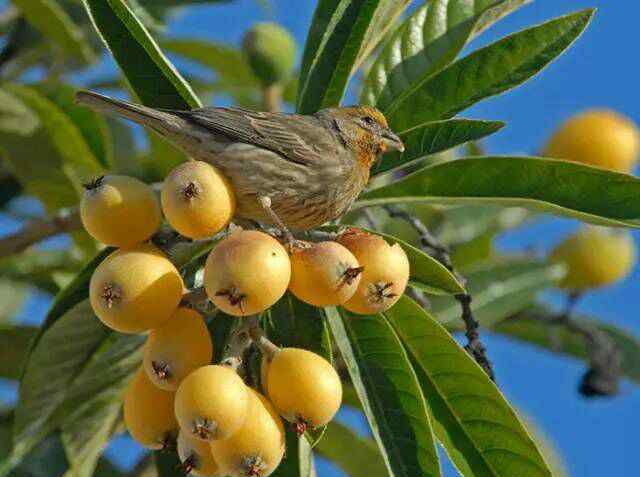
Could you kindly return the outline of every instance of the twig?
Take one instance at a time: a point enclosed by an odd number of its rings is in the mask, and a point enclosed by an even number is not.
[[[242,319],[242,323],[237,329],[233,331],[224,352],[221,364],[232,368],[238,370],[243,363],[243,356],[246,350],[250,347],[253,342],[252,337],[252,329],[259,327],[258,315],[254,315]]]
[[[282,98],[282,85],[276,83],[271,85],[263,87],[263,104],[265,111],[272,112],[278,112],[281,110]]]
[[[552,320],[552,324],[561,326],[582,336],[588,353],[590,366],[582,378],[579,387],[579,391],[584,397],[607,396],[617,395],[619,389],[619,383],[621,372],[621,359],[619,351],[610,337],[597,328],[575,318],[572,313],[581,296],[580,292],[572,292],[568,297],[565,310]]]
[[[74,231],[82,227],[78,209],[62,212],[52,218],[34,221],[25,225],[21,230],[15,233],[4,237],[0,239],[0,258],[12,255],[20,252],[32,245],[50,237],[63,233]]]
[[[471,306],[472,299],[471,295],[465,292],[454,296],[460,305],[462,311],[461,316],[466,328],[465,334],[467,341],[465,349],[483,369],[492,381],[496,381],[493,366],[487,355],[487,351],[480,338],[479,327],[479,322],[475,319]],[[419,239],[421,248],[444,266],[464,285],[467,281],[453,268],[449,250],[434,237],[423,222],[418,218],[402,210],[392,206],[386,206],[385,209],[390,217],[400,219],[409,223],[420,235]]]

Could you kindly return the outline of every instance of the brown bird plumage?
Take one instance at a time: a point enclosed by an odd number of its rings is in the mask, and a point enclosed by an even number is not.
[[[258,112],[235,108],[205,108],[188,111],[160,110],[110,98],[93,92],[82,91],[77,94],[77,101],[99,111],[113,113],[148,127],[168,139],[195,159],[208,162],[221,170],[233,184],[236,193],[238,218],[274,224],[275,220],[266,207],[270,204],[271,208],[287,227],[297,230],[307,230],[339,217],[347,211],[368,182],[370,168],[379,156],[387,150],[404,150],[403,142],[388,128],[384,115],[374,108],[363,106],[324,109],[312,115]]]

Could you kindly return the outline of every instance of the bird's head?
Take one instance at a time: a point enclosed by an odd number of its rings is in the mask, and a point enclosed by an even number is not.
[[[370,168],[377,158],[382,154],[389,151],[404,152],[404,145],[402,141],[389,127],[383,113],[371,106],[350,106],[339,108],[331,108],[321,112],[324,116],[329,118],[337,130],[343,142],[355,152],[359,162],[365,167]]]

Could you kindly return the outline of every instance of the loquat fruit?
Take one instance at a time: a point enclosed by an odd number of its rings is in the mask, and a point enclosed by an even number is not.
[[[85,186],[86,190],[81,198],[80,209],[81,220],[86,231],[95,239],[105,244],[117,247],[130,247],[147,240],[158,230],[162,219],[160,205],[154,192],[150,186],[132,177],[117,175],[109,175],[98,178]]]
[[[175,413],[181,428],[185,432],[191,437],[205,441],[230,438],[242,425],[247,415],[249,398],[246,385],[233,369],[225,366],[215,365],[209,365],[200,368],[188,375],[181,383],[177,390],[175,402]]]
[[[194,239],[201,239],[213,236],[227,225],[235,213],[235,197],[230,183],[214,166],[202,161],[189,161],[179,165],[166,177],[162,187],[161,196],[162,209],[167,220],[173,229],[182,235]]]
[[[117,250],[107,257],[95,270],[90,281],[90,301],[95,314],[107,326],[122,333],[140,333],[159,326],[169,319],[178,306],[182,296],[184,287],[182,279],[177,269],[158,248],[147,242],[133,248]]]
[[[249,230],[235,232],[221,242],[212,250],[207,259],[204,274],[204,283],[207,294],[213,303],[225,313],[236,316],[245,316],[260,313],[278,301],[285,293],[289,284],[291,273],[291,264],[286,250],[276,239],[262,232]]]
[[[144,447],[157,450],[168,447],[177,432],[178,425],[174,412],[174,393],[160,389],[151,383],[143,369],[139,369],[128,386],[124,400],[124,419],[126,427],[133,438]]]
[[[292,273],[289,289],[297,298],[311,305],[319,307],[342,304],[353,296],[358,287],[362,270],[353,254],[343,246],[336,242],[328,241],[319,243],[307,244],[293,248],[290,256]]]
[[[383,312],[395,304],[405,291],[410,275],[410,264],[405,252],[399,244],[389,245],[382,237],[356,229],[351,229],[343,234],[337,241],[343,245],[352,252],[363,269],[358,288],[353,297],[341,306],[354,313],[361,314],[373,314]]]
[[[174,313],[171,318],[159,327],[151,330],[144,348],[144,359],[143,364],[149,378],[155,385],[163,389],[175,391],[182,380],[193,371],[212,362],[213,347],[210,335],[202,316],[197,312],[189,308],[180,307]]]
[[[636,246],[631,236],[627,231],[608,229],[592,226],[585,226],[558,245],[550,254],[549,258],[552,263],[563,263],[566,267],[566,274],[560,284],[560,288],[576,291],[597,288],[612,284],[626,277],[632,269],[636,259]]]
[[[220,467],[214,458],[211,448],[208,442],[203,441],[190,437],[184,431],[180,431],[177,440],[177,447],[178,455],[182,464],[180,469],[186,474],[193,474],[199,477],[221,477],[225,476]]]
[[[227,474],[233,477],[267,477],[278,467],[284,455],[285,447],[285,436],[283,424],[272,404],[262,395],[249,387],[249,407],[246,420],[242,427],[228,439],[214,441],[210,443],[213,454]]]
[[[621,172],[630,173],[640,151],[640,134],[635,124],[627,118],[611,110],[590,110],[574,116],[559,127],[550,138],[543,151],[544,156],[560,159],[575,161]]]
[[[342,397],[342,384],[337,372],[329,362],[320,356],[307,350],[296,348],[283,348],[275,353],[265,369],[266,383],[267,395],[280,414],[288,421],[294,424],[298,433],[302,434],[308,426],[316,427],[325,425],[332,420],[341,405]]]

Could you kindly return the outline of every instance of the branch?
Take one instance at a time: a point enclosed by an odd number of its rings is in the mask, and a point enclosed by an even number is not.
[[[472,297],[467,293],[463,293],[454,296],[460,305],[462,311],[461,316],[466,328],[465,334],[467,341],[465,349],[483,369],[492,381],[496,381],[493,366],[488,357],[486,349],[480,338],[479,323],[475,318],[471,307]],[[384,207],[390,217],[400,219],[409,223],[420,235],[419,239],[421,248],[444,266],[464,285],[467,281],[453,268],[449,250],[434,237],[423,222],[418,218],[402,210],[392,206]]]
[[[263,104],[265,111],[272,112],[278,112],[281,110],[282,102],[282,85],[275,83],[275,84],[263,87]]]
[[[60,212],[52,218],[34,221],[25,225],[21,230],[15,233],[4,237],[0,239],[0,258],[12,255],[21,252],[30,246],[43,240],[59,234],[74,231],[81,227],[81,222],[79,213],[77,209]]]

